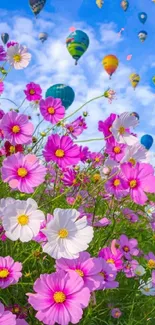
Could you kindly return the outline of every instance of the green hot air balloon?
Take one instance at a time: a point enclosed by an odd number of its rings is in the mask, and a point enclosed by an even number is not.
[[[152,81],[154,84],[155,86],[155,75],[152,79]]]
[[[46,0],[29,0],[29,4],[31,8],[31,9],[35,16],[37,16],[41,11],[44,7],[46,3]]]
[[[1,36],[2,41],[4,45],[7,44],[7,43],[9,39],[9,34],[7,33],[2,33]]]
[[[68,51],[73,58],[74,60],[75,58],[75,63],[77,66],[77,63],[80,58],[86,51],[89,45],[89,38],[86,33],[80,30],[75,30],[74,32],[70,33],[66,40],[66,44]]]
[[[45,97],[47,98],[48,97],[60,98],[62,102],[62,103],[66,110],[67,110],[72,103],[73,103],[75,96],[75,94],[72,88],[69,86],[62,84],[56,84],[52,86],[46,91],[46,93]]]

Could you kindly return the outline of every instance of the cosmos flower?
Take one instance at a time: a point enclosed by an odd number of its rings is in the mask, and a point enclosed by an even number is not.
[[[25,96],[26,94],[26,99],[29,101],[37,101],[41,99],[42,97],[42,90],[40,86],[41,85],[36,84],[33,82],[30,83],[26,85],[26,90],[24,90]]]
[[[43,246],[43,243],[47,242],[47,238],[46,235],[43,234],[42,230],[46,228],[47,224],[52,220],[53,220],[53,216],[51,214],[47,214],[47,219],[42,222],[41,221],[40,228],[40,229],[38,233],[34,238],[33,236],[33,240],[39,243],[42,243]]]
[[[118,162],[122,161],[121,160],[124,156],[125,151],[126,147],[126,145],[124,144],[118,143],[114,140],[109,143],[107,141],[106,145],[106,149],[105,151],[109,156],[110,158],[117,161]]]
[[[119,286],[119,282],[115,281],[116,275],[117,277],[117,272],[115,267],[111,264],[107,263],[103,258],[100,258],[100,263],[101,261],[102,268],[99,274],[101,278],[101,283],[99,289],[100,290],[109,289],[113,289],[118,287]]]
[[[148,205],[144,208],[145,213],[146,213],[148,218],[151,220],[152,218],[152,216],[155,212],[155,206],[150,204]]]
[[[76,171],[72,169],[68,169],[67,171],[63,173],[63,177],[61,178],[63,183],[64,183],[65,186],[74,186],[72,185],[77,186],[78,184],[78,183],[76,179],[77,175],[77,172]]]
[[[31,55],[32,54],[28,53],[28,49],[24,46],[18,44],[14,44],[14,46],[10,46],[7,50],[7,59],[11,66],[13,66],[15,69],[20,70],[27,67],[29,64],[31,60]]]
[[[137,162],[148,162],[149,158],[148,156],[148,152],[143,145],[137,143],[131,146],[127,146],[125,152],[124,156],[121,161],[121,163],[128,162],[132,164],[133,166],[136,165]]]
[[[17,144],[27,144],[31,143],[32,139],[32,135],[34,130],[33,124],[30,122],[29,121],[27,116],[23,114],[20,114],[14,111],[10,111],[4,115],[0,122],[0,127],[3,131],[4,136],[13,146]]]
[[[132,115],[128,112],[124,112],[126,113],[122,113],[119,117],[118,116],[112,124],[111,131],[114,137],[118,143],[123,143],[128,145],[132,145],[136,143],[138,140],[136,137],[130,134],[129,127],[135,127],[138,123],[138,122],[135,116],[130,116]]]
[[[70,259],[79,257],[79,253],[86,250],[93,237],[93,228],[87,225],[87,218],[86,216],[82,218],[78,219],[80,214],[77,210],[73,209],[58,209],[60,208],[54,210],[53,214],[54,216],[53,220],[47,224],[46,229],[41,231],[47,236],[48,242],[43,246],[43,251],[47,253],[51,256],[56,259],[60,259],[62,257]]]
[[[13,315],[10,311],[6,311],[4,308],[4,306],[0,301],[0,325],[14,325],[18,324],[16,322],[16,315]]]
[[[16,144],[18,145],[12,146],[12,144],[8,141],[6,141],[4,145],[5,151],[6,156],[11,156],[9,155],[19,152],[21,152],[21,154],[24,150],[23,146],[20,144]]]
[[[123,263],[122,259],[121,259],[123,255],[122,254],[118,249],[115,254],[116,255],[114,255],[109,247],[106,247],[102,249],[99,252],[99,257],[101,257],[108,263],[113,265],[116,269],[116,270],[120,271],[123,267]]]
[[[155,269],[155,254],[151,252],[150,252],[146,255],[145,256],[145,257],[148,261],[147,265],[149,269]]]
[[[85,147],[80,146],[80,159],[83,163],[86,162],[86,161],[89,157],[90,153],[89,148],[87,146]]]
[[[121,317],[122,313],[119,308],[113,308],[111,311],[111,315],[113,318],[117,318],[117,319]]]
[[[115,195],[116,198],[120,198],[126,195],[127,194],[126,190],[128,189],[128,183],[125,181],[124,180],[119,173],[119,170],[117,168],[113,168],[111,172],[109,178],[110,178],[105,184],[105,188],[108,194],[109,193]]]
[[[103,123],[103,121],[99,121],[98,124],[98,130],[103,133],[105,138],[109,138],[105,140],[108,141],[112,141],[114,140],[111,130],[113,123],[117,117],[117,115],[112,113]]]
[[[136,260],[129,260],[131,261],[127,260],[129,261],[125,261],[124,265],[123,270],[127,278],[130,278],[135,277],[136,274],[135,271],[139,265],[138,261]]]
[[[14,41],[11,41],[6,44],[8,49],[10,47],[13,46],[18,44],[18,43]]]
[[[133,256],[137,256],[139,252],[139,250],[137,248],[138,243],[136,239],[132,238],[133,239],[128,239],[128,238],[125,234],[121,235],[118,241],[119,247],[119,249],[122,253],[124,257],[128,260],[132,259],[131,258],[131,254]]]
[[[12,155],[8,157],[4,160],[3,161],[1,172],[2,172],[2,178],[5,183],[7,182],[11,188],[16,189],[24,193],[32,193],[34,192],[34,188],[38,186],[43,183],[45,178],[46,172],[46,168],[42,165],[41,164],[38,158],[34,155],[29,154],[25,156],[22,154],[18,152],[18,153]]]
[[[42,274],[39,279],[36,280],[34,284],[34,291],[37,293],[31,293],[27,294],[29,297],[28,301],[37,312],[36,317],[38,319],[45,324],[53,325],[57,323],[61,325],[68,325],[71,321],[71,323],[75,324],[79,323],[83,313],[82,309],[88,306],[89,301],[90,297],[90,292],[88,288],[84,287],[84,282],[80,276],[76,272],[72,271],[65,273],[64,271],[60,271],[55,273],[49,274]]]
[[[147,282],[145,282],[142,280],[140,280],[140,285],[138,289],[142,292],[141,293],[147,296],[155,296],[155,287],[153,285],[152,280],[150,277]]]
[[[27,317],[28,313],[28,309],[24,307],[22,307],[18,304],[12,304],[14,305],[10,305],[6,307],[5,306],[5,310],[11,311],[11,312],[17,316],[17,319],[25,319]]]
[[[61,99],[57,98],[49,97],[44,100],[42,99],[40,102],[40,111],[45,120],[46,120],[52,123],[53,124],[55,124],[64,118],[65,114],[65,108],[62,104],[62,103]]]
[[[138,265],[135,270],[135,274],[139,276],[143,276],[146,272],[143,266],[139,265]]]
[[[26,200],[28,201],[21,201],[17,200],[12,204],[11,204],[5,208],[3,218],[3,226],[6,232],[6,236],[10,239],[14,241],[18,240],[19,239],[23,242],[27,242],[29,241],[35,236],[39,233],[41,223],[45,218],[44,213],[40,210],[38,210],[38,206],[37,203],[32,199],[30,198]]]
[[[87,129],[87,124],[86,126],[85,119],[81,116],[79,117],[74,121],[70,123],[65,125],[66,129],[67,129],[67,133],[70,133],[68,134],[72,136],[72,137],[76,139],[77,137],[78,136],[83,133],[84,130]]]
[[[0,121],[2,118],[5,114],[5,113],[1,108],[0,111]]]
[[[89,158],[92,162],[94,167],[95,167],[99,166],[103,164],[103,160],[104,158],[102,154],[98,152],[91,152],[89,156]]]
[[[60,137],[57,133],[53,135],[49,136],[47,142],[43,151],[43,154],[47,162],[51,161],[51,160],[57,163],[59,167],[64,168],[71,165],[75,165],[79,162],[80,158],[80,152],[79,147],[75,144],[73,144],[73,142],[70,137],[66,136],[64,136]]]
[[[139,220],[138,216],[137,216],[133,210],[126,208],[122,210],[122,212],[126,218],[132,222],[133,223],[140,221]]]
[[[14,262],[14,260],[9,256],[5,257],[0,257],[0,288],[4,289],[5,288],[9,287],[9,286],[14,284],[18,282],[20,277],[22,276],[21,269],[22,271],[22,264],[18,262]]]
[[[3,46],[1,44],[0,47],[0,61],[5,61],[6,59],[6,53]]]
[[[0,80],[0,95],[3,93],[4,89],[4,84],[2,80]]]
[[[29,325],[25,320],[25,319],[18,318],[17,320],[16,318],[16,325]],[[11,323],[11,325],[12,325],[12,324]]]

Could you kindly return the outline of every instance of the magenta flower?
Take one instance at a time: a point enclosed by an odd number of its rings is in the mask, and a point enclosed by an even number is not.
[[[77,181],[76,182],[77,173],[76,171],[72,169],[67,169],[69,170],[63,173],[62,182],[63,182],[65,186],[71,186],[75,185],[77,186],[79,185]]]
[[[139,251],[137,247],[138,243],[136,239],[132,238],[133,239],[127,239],[129,238],[125,235],[121,235],[119,241],[118,239],[119,249],[122,253],[124,257],[128,260],[132,259],[131,258],[131,254],[133,256],[137,256],[139,252]]]
[[[122,313],[119,308],[113,308],[111,312],[111,316],[114,318],[121,318],[119,317],[123,314]]]
[[[29,325],[25,320],[25,319],[18,318],[16,321],[16,325]],[[11,325],[12,325],[12,324],[11,323]]]
[[[18,43],[14,41],[11,41],[7,43],[7,48],[8,48],[12,46],[19,44]]]
[[[5,61],[6,59],[6,53],[3,47],[3,46],[0,45],[0,61]]]
[[[99,288],[99,290],[109,289],[113,289],[118,287],[119,286],[119,282],[115,281],[115,279],[117,275],[117,271],[115,267],[111,264],[107,263],[103,258],[100,258],[100,261],[102,265],[102,269],[99,274],[101,277],[101,284]]]
[[[52,123],[53,124],[55,124],[64,118],[65,114],[65,108],[62,104],[62,103],[61,99],[57,98],[49,97],[44,100],[42,99],[40,102],[40,111],[45,120],[46,120]]]
[[[117,250],[115,255],[112,253],[110,248],[109,247],[105,247],[107,248],[104,248],[100,250],[98,255],[103,258],[106,262],[113,265],[116,269],[116,270],[120,271],[123,267],[123,263],[122,259],[121,259],[123,255],[122,254],[119,250]]]
[[[76,119],[76,120],[69,124],[66,124],[65,126],[67,130],[67,134],[68,132],[70,136],[71,135],[74,138],[76,139],[78,135],[79,136],[86,128],[87,130],[87,124],[86,126],[85,119],[81,116]]]
[[[5,114],[5,113],[1,108],[0,111],[0,121],[2,118]]]
[[[110,158],[117,161],[118,162],[120,162],[124,156],[125,152],[126,146],[125,144],[118,143],[114,140],[109,143],[108,141],[106,144],[106,148],[105,152],[109,155]]]
[[[4,289],[5,288],[18,282],[20,277],[22,276],[21,269],[22,271],[22,264],[18,262],[14,262],[14,260],[9,256],[5,257],[0,257],[0,288]]]
[[[127,219],[129,220],[133,223],[140,221],[139,220],[138,216],[134,213],[134,211],[127,208],[126,208],[122,210],[122,212]]]
[[[128,189],[131,197],[134,202],[140,205],[144,205],[148,198],[147,197],[145,193],[146,192],[151,193],[155,193],[155,184],[154,167],[149,164],[141,163],[137,163],[134,167],[129,163],[125,163],[121,165],[121,169],[122,171],[121,176],[128,184]]]
[[[18,324],[16,322],[16,315],[14,315],[9,311],[5,311],[4,306],[0,301],[0,325],[14,325]]]
[[[82,162],[86,162],[86,161],[89,157],[90,153],[89,148],[87,146],[85,147],[80,146],[80,159]]]
[[[99,272],[101,272],[101,268],[102,268],[101,262],[99,258],[92,258],[88,252],[82,252],[79,254],[79,258],[72,260],[62,258],[56,261],[56,270],[58,271],[62,270],[66,272],[70,270],[74,270],[83,280],[86,287],[88,287],[90,291],[93,291],[100,287],[100,280]]]
[[[117,168],[113,168],[110,174],[110,178],[105,184],[105,188],[108,194],[109,193],[115,195],[116,198],[120,198],[127,195],[128,184],[127,181],[124,180],[122,176],[121,178],[122,175],[119,174],[119,170]]]
[[[26,90],[24,90],[25,96],[26,94],[26,99],[29,101],[36,101],[41,99],[42,97],[42,90],[40,86],[41,85],[36,84],[33,82],[30,83],[26,85]]]
[[[109,139],[107,139],[108,143],[110,139],[111,142],[114,138],[112,134],[111,129],[112,125],[115,120],[117,116],[117,115],[112,113],[103,123],[103,121],[99,121],[98,124],[98,130],[103,133],[105,138],[109,137]]]
[[[0,95],[3,93],[4,89],[4,84],[2,80],[0,80]]]
[[[99,166],[103,164],[103,160],[104,158],[102,154],[98,152],[99,153],[95,152],[92,152],[91,154],[90,152],[89,159],[92,160],[93,164],[94,168],[95,167]]]
[[[151,252],[148,253],[148,254],[144,256],[146,260],[147,259],[148,260],[148,264],[147,265],[149,269],[155,269],[155,254]]]
[[[52,220],[53,220],[53,216],[51,214],[47,214],[47,219],[42,222],[40,226],[40,230],[38,234],[36,234],[38,235],[34,237],[33,240],[39,243],[42,243],[42,246],[46,241],[47,243],[47,238],[45,234],[43,234],[42,230],[46,228],[47,224]]]
[[[55,273],[49,274],[42,274],[39,279],[36,280],[34,284],[34,290],[37,292],[33,294],[31,293],[27,294],[29,297],[29,302],[33,307],[37,311],[36,318],[43,322],[43,323],[53,325],[57,323],[61,325],[68,325],[70,322],[74,324],[78,323],[81,318],[83,313],[82,309],[88,306],[89,301],[90,297],[90,292],[88,288],[84,287],[84,282],[80,276],[76,272],[70,271],[66,274],[63,270]]]
[[[54,135],[49,136],[47,142],[43,151],[43,154],[47,162],[48,162],[52,160],[57,163],[59,167],[64,168],[71,165],[75,165],[79,162],[80,158],[80,152],[79,147],[75,144],[73,142],[71,138],[67,136],[62,136],[61,138],[58,134],[54,134]]]
[[[125,262],[123,270],[127,278],[131,278],[136,276],[135,270],[136,270],[139,265],[138,261],[136,260],[130,260],[132,261],[127,261]]]
[[[21,144],[27,144],[31,143],[32,139],[32,136],[34,128],[32,123],[30,122],[29,121],[27,116],[23,114],[19,114],[14,111],[10,111],[4,115],[0,122],[0,128],[3,130],[4,136],[12,145]]]
[[[33,193],[35,187],[36,187],[43,183],[46,173],[46,168],[42,165],[40,163],[39,159],[34,155],[29,154],[25,156],[19,152],[17,153],[7,157],[3,162],[2,169],[1,169],[3,181],[9,183],[9,186],[14,189],[18,189],[20,192],[27,193]]]

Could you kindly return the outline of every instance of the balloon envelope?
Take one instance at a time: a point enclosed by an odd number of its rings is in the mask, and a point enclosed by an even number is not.
[[[29,0],[29,4],[33,13],[37,16],[41,11],[45,5],[46,1],[47,0]]]
[[[152,81],[154,84],[155,86],[155,75],[152,79]]]
[[[140,12],[138,15],[138,17],[140,21],[140,22],[144,24],[146,22],[147,18],[147,14],[144,12]]]
[[[7,33],[3,33],[2,32],[1,37],[3,44],[6,44],[8,42],[9,38],[9,34]]]
[[[145,134],[147,135],[143,135],[140,141],[143,146],[148,150],[150,149],[153,143],[153,137],[151,135]]]
[[[66,40],[66,44],[68,51],[70,54],[75,60],[75,64],[77,64],[77,63],[80,58],[86,51],[89,45],[89,39],[88,35],[84,32],[80,30],[75,30],[74,32],[70,33]]]
[[[48,36],[48,34],[46,33],[40,33],[39,35],[39,39],[43,42],[47,40]]]
[[[138,113],[134,112],[133,113],[132,111],[131,116],[135,116],[139,121],[139,117],[140,118]]]
[[[129,2],[127,0],[123,0],[122,2],[121,0],[121,6],[124,11],[128,11],[127,10],[129,6]]]
[[[62,84],[55,84],[46,91],[46,95],[45,96],[46,98],[51,96],[52,97],[56,98],[60,98],[62,102],[62,104],[65,108],[66,109],[73,103],[75,96],[75,94],[72,88],[66,85]]]
[[[102,63],[106,72],[107,72],[111,77],[112,75],[116,70],[119,64],[119,61],[115,55],[107,55],[107,57],[106,55],[102,61]]]
[[[146,34],[148,33],[144,31],[140,31],[138,34],[138,36],[141,42],[144,42],[146,39],[148,34]]]
[[[132,73],[129,78],[130,78],[130,80],[131,84],[134,89],[136,88],[140,80],[140,76],[138,74],[134,73]]]

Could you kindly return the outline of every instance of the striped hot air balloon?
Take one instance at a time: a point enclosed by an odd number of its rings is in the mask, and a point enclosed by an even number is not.
[[[77,65],[77,63],[80,58],[86,51],[89,45],[89,38],[86,33],[80,30],[76,30],[70,34],[67,38],[66,40],[66,44],[68,51],[70,54],[75,60],[75,64]]]
[[[134,89],[135,91],[135,89],[139,83],[140,79],[140,76],[138,74],[134,73],[132,73],[129,78],[130,80],[130,82],[132,86]]]
[[[41,11],[44,7],[46,3],[46,0],[29,0],[29,4],[31,8],[31,9],[35,16],[37,16]]]
[[[105,56],[103,60],[102,59],[102,63],[106,72],[109,74],[110,78],[111,78],[111,77],[116,70],[119,64],[119,62],[118,58],[114,55],[110,54],[110,55]]]

